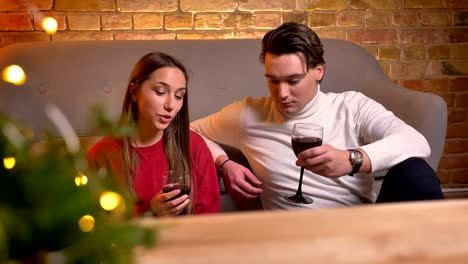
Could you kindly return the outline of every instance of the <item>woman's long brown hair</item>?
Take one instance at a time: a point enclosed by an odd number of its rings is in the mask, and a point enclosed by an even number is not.
[[[133,70],[129,80],[120,118],[120,125],[124,125],[135,124],[138,120],[138,105],[132,98],[138,92],[141,87],[142,83],[146,81],[153,72],[161,68],[168,67],[175,67],[181,70],[185,77],[187,87],[188,85],[188,75],[185,66],[179,61],[170,55],[160,52],[152,52],[144,56],[138,61]],[[191,190],[193,190],[193,183],[191,171],[191,166],[189,132],[188,89],[183,98],[183,105],[179,112],[164,131],[163,136],[165,151],[169,162],[168,167],[177,173],[188,172],[187,178]],[[134,180],[137,166],[139,161],[136,152],[132,146],[129,136],[123,139],[123,148],[127,186],[132,195],[137,199],[134,188]],[[185,210],[186,213],[192,213],[193,191],[189,195],[190,203]]]

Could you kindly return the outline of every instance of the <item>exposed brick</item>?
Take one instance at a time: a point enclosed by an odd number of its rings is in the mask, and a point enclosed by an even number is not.
[[[175,39],[177,34],[173,33],[165,33],[157,32],[151,31],[153,32],[148,32],[132,31],[134,32],[129,32],[115,33],[114,39],[119,40],[158,40]]]
[[[433,67],[432,63],[428,63],[425,61],[410,61],[408,62],[402,62],[394,64],[391,64],[390,71],[390,75],[393,79],[416,78],[420,78],[425,77],[432,74],[433,70],[432,67]]]
[[[314,30],[320,38],[328,38],[341,39],[345,39],[345,31],[341,29],[329,28],[321,28],[317,29],[314,29]]]
[[[390,73],[391,63],[381,62],[379,61],[380,66],[385,75],[386,76],[391,79]]]
[[[404,44],[443,44],[449,42],[449,37],[447,29],[439,29],[433,28],[431,29],[401,29],[399,35],[400,33],[400,42]]]
[[[288,0],[278,0],[274,1],[268,0],[240,0],[239,3],[238,9],[241,11],[279,11],[281,10],[290,11],[294,10],[295,6],[295,5],[294,1]]]
[[[468,26],[468,12],[456,12],[458,13],[454,13],[454,25],[457,26]]]
[[[348,0],[297,0],[297,5],[296,10],[316,11],[317,10],[329,11],[340,10],[344,10],[348,9]]]
[[[446,184],[450,183],[452,178],[451,171],[449,170],[437,170],[437,176],[442,184]]]
[[[372,10],[390,10],[401,9],[403,6],[404,1],[402,0],[394,0],[390,1],[386,0],[350,0],[350,8],[353,9],[358,9],[363,10],[361,9]]]
[[[450,90],[455,91],[466,91],[468,86],[468,77],[456,77],[458,78],[451,79],[450,82]]]
[[[398,11],[393,14],[392,20],[392,24],[393,26],[404,27],[409,27],[418,25],[418,16],[417,12],[411,11]]]
[[[408,46],[403,49],[403,58],[407,60],[419,60],[426,59],[426,50],[425,46],[421,45],[410,45],[412,46]]]
[[[282,15],[282,19],[283,23],[288,22],[296,22],[302,24],[307,24],[307,14],[304,12],[297,12],[293,11],[295,12],[283,12]]]
[[[73,31],[61,31],[52,36],[52,41],[60,41],[81,40],[112,40],[113,38],[112,33],[107,31],[103,32],[104,31],[92,31],[94,32],[89,31],[85,32]]]
[[[466,109],[460,108],[453,108],[448,110],[448,121],[449,123],[466,122],[468,114],[468,110],[465,108]],[[466,144],[465,144],[467,148],[464,150],[468,152],[468,145]],[[455,103],[458,107],[458,102]],[[457,100],[458,101],[459,96],[458,98],[457,96]]]
[[[464,154],[459,154],[455,155],[443,155],[440,161],[439,168],[442,169],[462,169],[467,167],[468,165],[468,155]]]
[[[390,24],[390,14],[385,12],[366,12],[364,16],[364,26],[367,27],[382,27],[389,26]]]
[[[224,24],[225,28],[233,28],[237,29],[252,28],[253,26],[253,15],[250,13],[228,13],[230,14],[226,14],[224,20]]]
[[[337,16],[337,26],[342,27],[352,27],[361,26],[363,18],[362,17],[362,13],[358,12],[345,12],[343,13],[338,13]]]
[[[465,165],[465,168],[461,169],[453,170],[452,173],[452,181],[455,183],[465,184],[468,183],[468,168],[467,170]]]
[[[54,13],[50,12],[46,13],[40,12],[34,12],[33,16],[34,18],[34,22],[33,22],[35,31],[36,30],[43,30],[42,26],[42,22],[45,17],[50,17],[54,18],[57,22],[57,30],[65,30],[67,27],[66,16],[63,14]]]
[[[55,10],[64,11],[114,11],[115,9],[114,0],[81,0],[77,1],[63,0],[55,0]]]
[[[458,123],[454,124],[448,124],[447,129],[447,136],[446,134],[447,139],[450,138],[468,138],[468,124],[466,123]]]
[[[280,25],[281,21],[281,15],[277,13],[272,13],[268,12],[268,13],[259,12],[255,12],[253,15],[254,21],[254,27],[256,28],[267,29],[271,29],[276,27]]]
[[[458,94],[456,100],[456,104],[455,102],[456,107],[464,107],[468,107],[468,94],[466,93],[462,93],[464,94]],[[467,113],[465,108],[465,114]]]
[[[365,45],[366,46],[362,46],[375,58],[378,59],[378,47]]]
[[[207,14],[199,13],[195,15],[194,21],[195,29],[222,29],[223,27],[223,18],[221,14]]]
[[[146,13],[143,13],[139,14],[134,14],[133,17],[133,23],[134,29],[138,30],[147,29],[162,29],[163,27],[163,18],[162,14]]]
[[[178,7],[178,0],[167,0],[159,1],[137,0],[117,0],[117,10],[123,12],[169,12],[176,11]],[[70,0],[63,0],[68,1]]]
[[[466,45],[454,45],[450,46],[450,58],[455,59],[468,59],[468,44],[464,44]],[[467,89],[468,91],[468,88]]]
[[[468,75],[468,61],[443,61],[442,64],[442,73],[448,75]]]
[[[325,27],[334,26],[335,24],[335,14],[331,13],[313,13],[308,16],[308,26],[311,27]]]
[[[468,2],[465,0],[447,0],[447,8],[458,9],[468,9]]]
[[[392,29],[350,29],[347,33],[347,39],[358,43],[365,44],[393,44],[398,42],[397,38],[397,34],[396,30]]]
[[[404,4],[404,8],[442,8],[442,1],[440,0],[405,0]]]
[[[233,37],[233,38],[240,39],[262,39],[266,32],[267,31],[259,30],[255,30],[257,31],[241,32],[234,32]]]
[[[445,78],[443,79],[429,79],[424,81],[424,91],[429,92],[441,92],[450,91],[450,88],[451,84],[449,79]]]
[[[44,32],[8,32],[4,33],[0,32],[0,47],[4,47],[11,44],[16,43],[26,42],[43,41],[49,41],[49,37],[48,35],[43,33]]]
[[[102,22],[102,29],[105,30],[120,30],[131,29],[132,27],[132,17],[127,14],[113,13],[111,14],[104,14],[101,16]]]
[[[413,90],[419,91],[423,91],[423,81],[420,79],[414,79],[410,80],[404,80],[400,81],[399,85],[406,88]]]
[[[165,29],[172,30],[188,29],[192,29],[192,14],[185,13],[183,14],[168,14],[164,16],[164,21],[165,19],[164,25]]]
[[[14,0],[1,0],[0,3],[0,12],[5,11],[21,11],[42,10],[49,10],[52,8],[52,4],[53,0],[30,0],[26,1]]]
[[[444,99],[447,105],[447,107],[455,107],[456,97],[456,93],[448,92],[443,92],[439,93],[436,93]]]
[[[22,31],[32,30],[32,16],[27,14],[21,13],[9,13],[5,14],[0,14],[0,30]]]
[[[178,33],[176,36],[177,39],[232,39],[233,37],[233,33],[213,33],[209,32],[211,33]]]
[[[401,51],[398,47],[381,47],[379,48],[378,49],[378,59],[381,60],[399,60]]]
[[[451,13],[447,12],[425,11],[421,11],[419,14],[420,24],[424,26],[446,26],[450,25],[452,20]]]
[[[94,14],[80,13],[76,13],[72,14],[68,14],[68,23],[70,30],[98,30],[100,29],[99,16]]]
[[[219,0],[215,1],[211,0],[180,0],[180,7],[181,11],[186,12],[230,12],[235,10],[237,4],[235,0]]]
[[[430,59],[445,59],[450,57],[450,46],[448,45],[438,45],[436,46],[432,46],[428,47],[428,55]]]
[[[460,28],[461,29],[456,28],[458,29],[450,29],[449,32],[450,40],[455,43],[462,42],[468,42],[468,30]]]

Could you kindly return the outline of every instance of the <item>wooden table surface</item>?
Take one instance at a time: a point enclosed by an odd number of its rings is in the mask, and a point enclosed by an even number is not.
[[[401,203],[359,206],[344,208],[313,210],[279,211],[263,211],[236,213],[229,213],[205,216],[188,216],[162,219],[146,218],[140,220],[142,225],[157,226],[160,233],[158,244],[153,248],[135,250],[136,263],[218,263],[237,264],[258,263],[262,264],[281,263],[293,263],[297,264],[318,263],[468,263],[468,199],[457,199],[441,201]]]

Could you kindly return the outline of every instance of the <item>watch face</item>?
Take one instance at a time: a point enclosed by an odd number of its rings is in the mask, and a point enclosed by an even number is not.
[[[363,161],[363,157],[362,153],[357,150],[352,150],[351,153],[351,159],[353,164],[361,164]]]

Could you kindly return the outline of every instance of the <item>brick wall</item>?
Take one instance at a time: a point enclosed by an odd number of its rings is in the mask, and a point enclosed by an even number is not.
[[[468,184],[468,0],[159,0],[0,0],[0,48],[15,42],[36,41],[58,41],[96,39],[100,40],[141,39],[242,38],[261,38],[266,31],[286,21],[296,21],[305,23],[316,30],[321,37],[346,39],[359,43],[378,59],[387,76],[404,87],[437,94],[444,98],[448,106],[448,126],[445,150],[438,171],[442,183],[449,185]],[[44,16],[53,16],[58,22],[58,32],[50,37],[41,30],[40,23]]]

